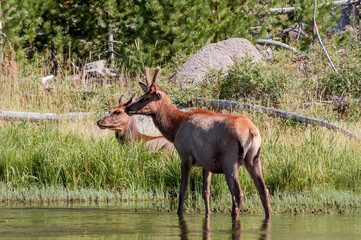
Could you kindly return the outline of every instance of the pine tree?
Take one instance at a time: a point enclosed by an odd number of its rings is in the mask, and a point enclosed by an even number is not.
[[[291,0],[286,2],[279,0],[266,1],[248,0],[180,0],[176,1],[166,0],[150,0],[146,1],[132,0],[49,0],[45,1],[19,0],[8,0],[3,3],[4,18],[6,22],[4,31],[19,53],[27,53],[27,57],[31,58],[35,54],[50,50],[57,53],[57,59],[82,59],[88,61],[111,56],[109,50],[113,49],[119,62],[128,66],[134,72],[141,70],[146,66],[155,66],[168,61],[175,56],[182,55],[188,56],[207,44],[216,42],[233,37],[247,38],[252,41],[266,36],[270,31],[276,33],[301,22],[306,25],[305,31],[308,35],[303,41],[303,47],[307,48],[312,41],[313,0]],[[330,18],[331,5],[324,5],[317,8],[320,32],[327,30],[337,16]],[[267,13],[267,9],[276,6],[293,6],[297,8],[294,15],[282,15]],[[108,37],[110,33],[116,41],[109,42]],[[21,58],[24,54],[18,54]],[[66,55],[71,52],[71,56]]]

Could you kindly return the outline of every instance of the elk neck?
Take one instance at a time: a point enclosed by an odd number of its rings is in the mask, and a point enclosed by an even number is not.
[[[186,117],[186,113],[182,112],[175,107],[165,95],[162,101],[158,110],[152,117],[156,127],[157,127],[164,137],[171,142],[174,142],[175,138],[176,135],[182,123]]]
[[[120,141],[133,141],[131,140],[138,141],[144,140],[147,141],[153,139],[154,137],[149,136],[141,134],[138,129],[136,125],[135,120],[133,116],[130,116],[129,119],[127,128],[125,130],[123,135],[121,136],[119,132],[120,131],[116,131],[115,136],[116,134],[116,138]]]

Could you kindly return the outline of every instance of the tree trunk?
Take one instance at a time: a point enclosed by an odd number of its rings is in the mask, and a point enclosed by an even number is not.
[[[108,41],[108,45],[109,43],[108,48],[109,58],[111,65],[112,66],[113,66],[114,58],[114,44],[113,33],[113,29],[112,24],[109,24],[109,28]]]
[[[2,5],[2,1],[0,0],[0,68],[2,68],[3,64],[4,56],[4,52],[3,39],[3,35],[2,28],[3,30],[2,21],[3,15],[1,10]]]
[[[45,113],[25,112],[1,111],[0,109],[0,119],[11,120],[19,120],[40,121],[56,120],[55,121],[62,119],[69,119],[84,118],[88,118],[94,115],[94,113],[89,112],[69,113],[60,114],[52,113]]]
[[[358,136],[350,131],[327,121],[314,118],[308,117],[285,111],[253,104],[239,103],[235,101],[225,100],[207,100],[200,98],[196,98],[194,101],[195,105],[202,106],[209,106],[214,108],[229,109],[235,109],[241,106],[246,109],[259,111],[275,117],[280,117],[284,119],[290,119],[294,120],[298,122],[309,124],[322,126],[327,128],[331,130],[337,130],[349,136],[361,140]]]
[[[277,12],[279,14],[294,14],[295,10],[295,8],[293,7],[289,7],[285,8],[271,8],[266,11],[269,12]],[[351,1],[350,0],[346,1],[335,1],[331,3],[327,3],[325,4],[342,5],[346,5],[357,4],[361,3],[361,0],[355,0]],[[324,4],[320,4],[321,7]]]

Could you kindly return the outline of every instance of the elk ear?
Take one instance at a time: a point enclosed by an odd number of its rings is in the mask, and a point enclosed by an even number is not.
[[[140,86],[144,92],[147,92],[148,88],[144,83],[140,82],[139,83]]]
[[[127,101],[127,100],[124,95],[121,95],[120,99],[119,100],[119,105],[125,104]]]
[[[157,88],[155,84],[153,82],[150,87],[150,89],[151,91],[156,93],[158,99],[161,99],[162,97],[162,92],[157,90]]]
[[[163,92],[157,91],[156,90],[156,94],[159,100],[161,99],[163,94],[161,93]]]
[[[151,84],[149,89],[153,92],[157,92],[157,89],[155,84],[153,83]]]
[[[126,104],[125,102],[125,106],[127,106],[131,104],[137,96],[137,93],[135,93],[129,100]]]

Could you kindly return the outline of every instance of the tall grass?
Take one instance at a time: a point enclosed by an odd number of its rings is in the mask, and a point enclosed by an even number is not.
[[[55,123],[6,122],[0,120],[0,201],[40,202],[55,201],[85,201],[108,202],[145,200],[155,202],[160,210],[173,209],[179,190],[180,162],[178,154],[168,155],[161,152],[148,151],[144,144],[118,144],[113,135],[96,133],[95,118],[75,121],[62,121]],[[294,59],[290,52],[278,51],[274,60],[266,66],[255,67],[246,61],[237,63],[226,77],[220,72],[213,72],[209,77],[207,84],[188,89],[180,89],[176,83],[168,83],[166,79],[173,73],[175,68],[171,63],[163,67],[160,83],[174,103],[184,106],[195,97],[219,98],[225,95],[238,100],[258,103],[334,122],[361,136],[361,115],[358,70],[352,70],[360,60],[360,47],[354,50],[346,48],[348,57],[339,57],[335,50],[329,51],[337,67],[343,69],[342,74],[336,77],[322,60],[321,50],[315,47],[307,59]],[[275,211],[301,212],[310,211],[342,211],[350,207],[360,207],[361,185],[361,148],[359,142],[323,128],[302,125],[288,120],[275,119],[255,112],[249,112],[239,109],[239,113],[248,117],[260,128],[263,139],[261,158],[265,180],[270,190],[272,206]],[[82,86],[75,86],[65,79],[73,73],[66,67],[60,67],[58,75],[47,92],[39,79],[46,75],[49,63],[41,59],[31,64],[19,63],[19,72],[8,75],[0,73],[0,110],[48,112],[68,112],[89,111],[102,113],[115,105],[121,94],[129,94],[141,90],[135,83],[142,80],[142,75],[129,80],[127,84],[94,87],[91,95],[84,92]],[[230,195],[223,175],[213,175],[211,189],[212,207],[214,211],[229,211],[231,204]],[[245,169],[240,169],[240,182],[246,197],[243,206],[243,211],[263,211],[252,180]],[[201,195],[202,173],[201,168],[193,168],[186,206],[189,211],[204,209]],[[333,93],[347,98],[348,103],[346,115],[340,115],[333,106],[323,104]],[[125,70],[120,77],[128,77]]]
[[[59,67],[57,74],[53,80],[46,83],[45,87],[40,79],[51,74],[48,71],[50,63],[46,60],[41,58],[35,62],[29,62],[25,59],[19,63],[19,69],[16,73],[8,74],[0,71],[0,105],[1,110],[16,111],[65,113],[70,112],[101,112],[115,105],[121,94],[130,95],[131,92],[138,90],[134,85],[135,81],[130,81],[126,82],[127,74],[125,70],[121,68],[119,71],[119,79],[117,79],[119,84],[109,85],[106,80],[101,84],[85,84],[86,79],[81,74],[81,80],[76,83],[68,79],[70,76],[79,74],[67,66]]]
[[[0,180],[3,193],[0,197],[0,201],[46,201],[47,197],[53,201],[69,201],[69,199],[81,201],[109,201],[152,200],[156,202],[165,199],[171,202],[177,197],[180,181],[180,161],[177,154],[167,155],[158,151],[148,151],[142,143],[119,144],[111,134],[102,137],[63,130],[68,123],[44,123],[38,124],[26,122],[20,123],[2,123],[0,129]],[[265,135],[261,154],[265,180],[275,201],[282,199],[292,202],[292,206],[298,206],[292,195],[309,196],[317,195],[321,191],[327,194],[347,192],[356,196],[346,203],[360,207],[361,183],[361,148],[342,138],[338,139],[337,134],[325,132],[321,129],[311,127],[308,131],[292,131],[298,141],[291,141],[279,131],[268,132],[265,128],[263,133],[272,135]],[[217,211],[227,211],[231,205],[229,192],[223,175],[213,175],[211,188],[213,209]],[[201,195],[202,173],[200,168],[193,168],[187,203],[190,210],[203,209],[203,201]],[[240,169],[240,182],[246,197],[244,210],[261,209],[254,184],[244,167]],[[49,198],[46,189],[54,192],[54,187],[61,190]],[[275,208],[280,211],[290,211],[290,208]],[[91,193],[81,189],[92,189]],[[18,189],[30,189],[28,192]],[[87,124],[79,121],[79,125]],[[65,199],[64,192],[68,194]]]

